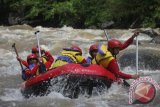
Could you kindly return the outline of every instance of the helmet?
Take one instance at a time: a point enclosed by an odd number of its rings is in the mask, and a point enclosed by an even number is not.
[[[111,48],[121,48],[122,47],[122,43],[118,40],[116,39],[112,39],[108,41],[108,47]]]
[[[37,59],[38,60],[36,55],[35,54],[31,54],[27,56],[27,62],[31,59]]]
[[[32,49],[32,53],[37,53],[38,52],[38,48],[37,47],[33,47]]]
[[[33,47],[32,49],[32,53],[39,53],[38,45],[37,47]],[[44,49],[40,48],[40,51],[42,54],[46,51]]]
[[[82,53],[82,52],[81,48],[75,45],[74,44],[71,48],[71,50],[75,51],[80,52],[81,55]]]
[[[94,44],[90,46],[89,51],[90,56],[92,54],[93,53],[91,52],[98,51],[98,45],[96,44]]]

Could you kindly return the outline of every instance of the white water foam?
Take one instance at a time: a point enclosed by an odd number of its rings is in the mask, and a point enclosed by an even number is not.
[[[0,96],[0,99],[3,101],[20,101],[24,100],[24,99],[20,91],[20,89],[6,88],[4,90],[4,95],[2,96]]]
[[[16,54],[10,51],[1,50],[0,53],[1,54],[0,58],[1,60],[0,65],[4,65],[1,67],[0,68],[0,72],[1,70],[0,75],[1,76],[7,76],[21,74],[21,69],[19,63],[16,58]],[[22,59],[26,60],[26,56],[30,53],[26,51],[21,52],[23,53],[19,53],[19,57],[20,55]]]

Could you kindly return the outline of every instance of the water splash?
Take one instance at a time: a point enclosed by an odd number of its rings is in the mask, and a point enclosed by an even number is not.
[[[4,95],[2,96],[0,96],[0,99],[3,101],[23,101],[24,99],[20,91],[20,89],[18,89],[8,88],[10,89],[6,88],[4,90]]]

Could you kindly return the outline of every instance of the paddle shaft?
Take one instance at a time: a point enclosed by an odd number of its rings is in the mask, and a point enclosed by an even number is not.
[[[41,58],[42,54],[41,53],[40,46],[38,33],[41,31],[36,31],[35,33],[37,41],[38,49],[39,54],[39,58]],[[42,73],[46,72],[46,68],[44,64],[43,64],[41,60],[40,61],[39,60],[40,64],[39,68],[40,66],[39,71],[41,73]]]
[[[15,45],[15,42],[12,46],[12,49],[13,47],[16,54],[18,58],[19,56],[19,55]],[[23,72],[23,67],[20,61],[19,62],[19,63],[21,67],[21,68]]]
[[[40,46],[38,33],[41,31],[36,31],[35,33],[37,41],[38,50],[39,54],[39,57],[43,56],[41,55]]]
[[[138,75],[138,37],[136,37],[136,72]]]
[[[107,39],[107,43],[109,39],[109,38],[108,34],[104,28],[104,32]]]

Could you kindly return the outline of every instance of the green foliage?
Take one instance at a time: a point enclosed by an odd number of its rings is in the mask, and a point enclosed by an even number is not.
[[[152,18],[146,17],[143,22],[142,25],[142,27],[147,28],[145,27],[149,27],[154,28],[155,26],[154,20]]]
[[[155,18],[156,18],[160,19],[160,1],[159,0],[155,0],[156,4],[152,7],[156,9],[155,10],[153,16]]]
[[[156,25],[155,20],[160,20],[160,1],[158,0],[1,0],[0,5],[3,10],[5,9],[9,10],[9,11],[8,15],[10,12],[17,14],[18,12],[24,20],[35,20],[40,19],[45,22],[50,21],[56,21],[58,27],[59,26],[67,25],[80,28],[85,28],[91,26],[95,26],[99,28],[101,28],[101,24],[111,21],[114,21],[116,26],[122,26],[129,27],[131,24],[136,23],[136,27],[155,27]]]
[[[72,2],[66,1],[65,2],[61,2],[53,3],[51,7],[50,14],[49,16],[54,16],[56,13],[59,17],[58,21],[59,19],[60,21],[60,25],[66,24],[67,25],[72,23],[73,19],[72,17],[74,17],[75,12],[73,8]],[[49,18],[51,17],[46,17]]]
[[[75,0],[77,1],[74,4],[74,9],[75,9],[77,14],[80,18],[81,20],[84,24],[84,26],[88,27],[93,25],[98,26],[99,26],[99,23],[102,23],[107,21],[110,20],[110,12],[108,12],[107,6],[108,8],[108,3],[107,5],[108,0],[98,0],[100,1],[94,0],[77,0],[79,1]]]

